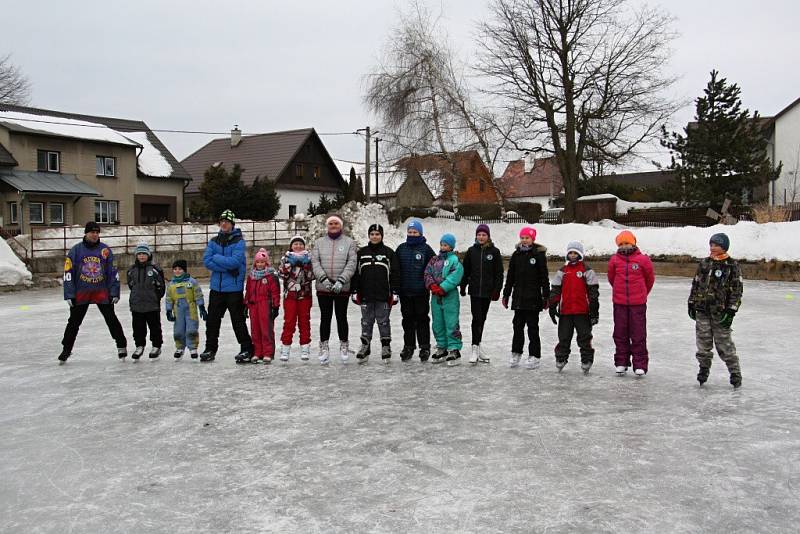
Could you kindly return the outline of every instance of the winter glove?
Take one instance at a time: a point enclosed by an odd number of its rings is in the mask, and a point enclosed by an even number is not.
[[[506,309],[508,309],[509,300],[508,297],[503,297],[501,302],[503,307]]]
[[[246,305],[243,309],[243,314],[245,319],[247,319],[249,316],[249,310],[247,306]]]
[[[172,310],[167,310],[166,313],[166,317],[169,322],[175,322],[175,317]]]
[[[430,286],[430,290],[432,294],[442,297],[446,295],[446,292],[437,284],[433,284]]]
[[[688,315],[692,320],[696,320],[696,310],[693,304],[689,302],[688,307]]]
[[[335,284],[333,284],[332,289],[332,290],[336,295],[340,294],[343,288],[343,286],[342,282],[337,280]]]
[[[590,324],[593,326],[597,325],[599,321],[599,317],[595,316],[590,316]]]
[[[501,295],[500,291],[494,291],[491,297],[492,302],[493,301],[497,301],[499,300]]]
[[[270,317],[273,321],[278,317],[279,313],[279,308],[276,307],[272,307],[270,311]]]
[[[387,302],[390,308],[393,306],[397,305],[399,300],[397,295],[392,293],[389,297]]]
[[[332,291],[333,285],[331,281],[327,278],[323,278],[323,279],[320,283],[322,286],[323,290],[330,292]]]
[[[112,305],[117,305],[120,299],[117,295],[117,297],[112,297],[111,302]]]
[[[311,261],[311,259],[309,255],[308,254],[304,254],[299,260],[302,265],[306,265],[310,263]]]
[[[207,321],[208,315],[206,308],[202,305],[200,305],[199,308],[199,312],[200,316],[203,321]]]
[[[361,304],[361,299],[358,293],[354,293],[351,295],[351,299],[354,304],[359,305]]]
[[[553,323],[557,325],[558,323],[556,318],[560,316],[559,313],[559,305],[549,306],[549,314],[551,319]]]
[[[467,295],[466,286],[461,286],[460,293],[461,296],[465,296]]]
[[[732,324],[736,311],[731,309],[726,309],[720,318],[719,325],[725,328],[730,328]]]
[[[75,299],[67,299],[68,306],[70,307],[70,308],[75,306]]]

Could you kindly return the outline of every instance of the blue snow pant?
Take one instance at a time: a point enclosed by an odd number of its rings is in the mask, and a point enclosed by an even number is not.
[[[459,321],[460,305],[458,290],[456,289],[449,292],[443,297],[431,295],[431,312],[433,333],[438,347],[442,349],[451,350],[461,350],[463,344]]]
[[[199,322],[197,316],[197,309],[191,311],[186,299],[179,299],[174,308],[175,319],[173,336],[177,350],[182,350],[187,346],[191,352],[196,351],[199,345]]]

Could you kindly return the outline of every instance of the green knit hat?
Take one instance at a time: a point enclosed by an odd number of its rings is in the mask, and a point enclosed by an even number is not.
[[[230,221],[232,225],[235,225],[235,216],[233,212],[229,209],[225,209],[222,213],[219,218],[220,222],[222,220],[226,220]]]

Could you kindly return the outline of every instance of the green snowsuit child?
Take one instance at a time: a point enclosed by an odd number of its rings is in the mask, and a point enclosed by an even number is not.
[[[191,358],[196,359],[199,340],[199,317],[206,321],[207,315],[202,290],[198,282],[188,274],[186,260],[176,260],[173,264],[173,278],[167,286],[165,303],[167,320],[174,323],[174,331],[173,336],[176,347],[174,355],[176,359],[181,357],[186,347],[189,348]]]
[[[452,366],[460,364],[460,350],[462,346],[462,338],[459,322],[460,305],[458,288],[463,276],[463,267],[453,251],[456,243],[455,237],[451,234],[444,234],[440,241],[440,253],[429,261],[425,269],[424,278],[426,287],[431,293],[431,311],[433,332],[437,343],[437,350],[431,358],[432,363],[440,363],[446,359],[448,364]]]

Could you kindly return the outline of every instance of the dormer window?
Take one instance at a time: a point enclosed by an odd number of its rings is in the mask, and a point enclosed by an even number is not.
[[[99,176],[113,177],[116,176],[115,171],[115,158],[106,156],[96,156],[96,175]]]
[[[304,173],[303,164],[299,163],[295,165],[295,172],[296,178],[302,178]]]
[[[37,170],[44,172],[51,172],[56,173],[60,172],[60,152],[55,151],[37,150]]]

